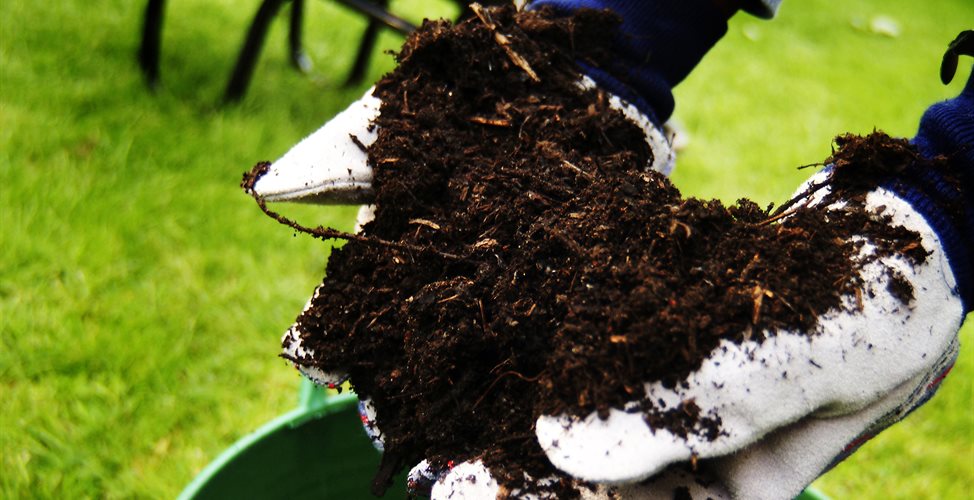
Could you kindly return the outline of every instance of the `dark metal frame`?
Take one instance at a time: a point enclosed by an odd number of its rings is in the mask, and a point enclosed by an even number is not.
[[[159,70],[159,58],[163,17],[165,0],[149,0],[146,6],[140,47],[138,51],[138,61],[149,86],[153,88],[157,85]]]
[[[285,2],[291,2],[289,33],[290,60],[293,66],[301,72],[309,72],[312,64],[302,47],[302,31],[304,12],[304,0],[263,0],[249,28],[222,99],[226,103],[238,102],[245,95],[271,22]],[[353,64],[345,81],[346,86],[358,84],[364,77],[380,29],[388,28],[405,35],[415,29],[414,25],[388,12],[389,0],[336,0],[340,3],[368,17],[369,22],[363,35]],[[159,78],[159,59],[165,0],[148,0],[145,11],[142,38],[138,54],[140,67],[150,88],[156,88]],[[466,1],[456,0],[465,6],[460,18],[467,17],[471,12]],[[484,3],[501,3],[488,1]]]

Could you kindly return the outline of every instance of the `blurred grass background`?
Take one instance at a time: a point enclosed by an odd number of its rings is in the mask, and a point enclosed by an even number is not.
[[[366,21],[329,2],[308,2],[304,43],[316,66],[313,79],[291,71],[286,56],[286,15],[275,21],[246,101],[236,107],[220,108],[217,103],[258,0],[174,0],[169,2],[164,29],[161,88],[154,94],[145,89],[134,60],[144,3],[120,0],[40,2],[0,1],[0,484],[0,498],[172,497],[224,447],[295,404],[298,377],[277,355],[280,338],[320,278],[329,247],[267,220],[237,187],[240,174],[257,161],[274,159],[365,90],[339,88]],[[786,2],[777,20],[768,23],[741,15],[733,20],[729,34],[677,92],[677,115],[692,137],[673,179],[687,194],[728,200],[746,195],[762,203],[784,200],[807,174],[794,167],[824,159],[835,134],[883,129],[895,135],[912,136],[921,112],[931,103],[957,94],[971,64],[963,62],[956,83],[944,88],[935,76],[944,47],[960,30],[974,28],[974,12],[968,0],[921,2],[871,0],[846,4],[814,0]],[[936,398],[816,483],[835,498],[969,498],[974,482],[974,327],[967,321],[960,360]],[[307,222],[350,228],[353,208],[287,207],[286,212]],[[411,20],[454,14],[452,3],[396,0],[393,7]],[[380,51],[397,47],[399,39],[384,34],[368,82],[392,66]],[[882,35],[891,20],[897,36]]]

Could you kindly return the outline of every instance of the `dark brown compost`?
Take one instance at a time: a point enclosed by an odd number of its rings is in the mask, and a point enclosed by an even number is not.
[[[878,255],[898,253],[917,265],[927,257],[917,234],[891,225],[885,216],[863,211],[863,193],[899,170],[923,162],[907,143],[877,133],[865,138],[846,136],[838,139],[829,199],[851,199],[843,210],[793,201],[772,212],[744,199],[729,207],[719,201],[684,198],[666,177],[647,169],[653,158],[640,129],[609,107],[606,93],[578,86],[577,59],[599,67],[617,19],[607,13],[583,10],[573,17],[555,18],[548,11],[519,13],[509,9],[488,10],[460,25],[427,21],[397,55],[398,68],[379,82],[374,93],[382,100],[378,139],[367,151],[375,172],[376,216],[359,237],[332,253],[320,294],[298,319],[305,344],[316,352],[315,365],[329,372],[347,372],[358,395],[373,399],[386,448],[374,491],[383,492],[393,474],[426,458],[437,464],[482,458],[506,489],[522,486],[524,472],[538,478],[555,472],[534,439],[533,421],[541,414],[606,412],[629,401],[641,401],[651,426],[714,437],[720,434],[720,415],[703,414],[691,400],[673,409],[642,399],[643,382],[660,380],[671,387],[698,367],[722,338],[738,342],[784,328],[811,334],[818,315],[842,306],[842,295],[866,293],[859,275],[860,234],[877,245]],[[902,278],[892,280],[903,303],[912,300],[913,288]],[[574,491],[564,481],[545,487],[561,497]],[[260,176],[260,164],[244,181],[250,185]]]

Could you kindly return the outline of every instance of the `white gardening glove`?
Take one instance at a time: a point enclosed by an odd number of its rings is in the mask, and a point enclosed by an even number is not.
[[[370,124],[379,114],[381,101],[373,95],[374,87],[316,131],[294,146],[279,159],[270,165],[269,169],[253,186],[253,193],[268,202],[289,201],[325,204],[359,204],[369,202],[372,197],[372,168],[368,164],[365,149],[377,139],[378,131]]]
[[[866,287],[861,297],[846,296],[847,307],[820,317],[813,336],[781,332],[739,345],[723,341],[701,367],[673,390],[651,382],[644,387],[650,400],[665,400],[669,408],[691,399],[704,415],[720,413],[722,433],[712,440],[691,434],[683,439],[663,429],[650,430],[639,414],[613,410],[606,421],[597,418],[541,417],[537,423],[537,436],[549,459],[559,468],[578,478],[607,483],[633,482],[652,475],[670,463],[697,459],[717,476],[729,493],[738,498],[790,498],[881,430],[898,421],[929,398],[952,367],[958,352],[957,334],[971,301],[971,234],[974,209],[971,180],[974,173],[974,73],[959,97],[932,106],[923,117],[914,143],[923,157],[950,157],[954,180],[920,166],[896,174],[896,180],[868,193],[865,209],[891,218],[890,223],[917,232],[929,254],[922,264],[914,266],[899,257],[884,256],[866,265],[861,274]],[[906,305],[890,289],[888,268],[895,271],[914,287],[914,299]],[[829,173],[828,168],[805,185],[820,183]],[[965,32],[955,42],[974,40],[973,32]],[[819,202],[828,192],[822,189],[813,198]],[[861,252],[874,251],[867,243]]]
[[[739,344],[723,341],[697,371],[670,390],[657,381],[645,384],[646,397],[652,401],[664,400],[668,409],[693,400],[703,417],[720,415],[720,434],[712,440],[705,428],[681,438],[665,429],[651,429],[641,413],[612,409],[606,421],[593,414],[583,419],[565,416],[541,417],[535,425],[539,442],[554,465],[577,478],[611,484],[635,482],[654,475],[672,463],[723,456],[715,470],[732,493],[739,498],[788,498],[797,494],[849,448],[902,417],[925,397],[957,357],[956,335],[964,316],[953,275],[936,236],[927,222],[906,203],[883,188],[869,194],[866,207],[892,216],[892,223],[920,233],[924,247],[932,252],[925,263],[915,267],[899,257],[882,257],[866,265],[862,272],[867,287],[858,310],[853,296],[847,297],[849,311],[835,311],[821,317],[811,336],[784,331]],[[908,305],[901,303],[889,289],[887,268],[896,270],[915,287],[915,299]],[[866,244],[862,252],[873,252],[873,246]]]
[[[956,359],[958,347],[956,335],[964,316],[954,277],[935,232],[913,207],[882,187],[867,195],[866,208],[892,217],[891,223],[920,233],[923,247],[931,251],[925,263],[915,267],[900,257],[880,257],[861,270],[866,287],[861,299],[849,295],[846,310],[832,312],[821,317],[812,336],[782,331],[740,344],[723,340],[701,367],[670,390],[657,381],[645,384],[646,399],[665,402],[668,409],[693,400],[702,417],[720,415],[720,434],[713,439],[705,428],[681,437],[664,428],[651,428],[641,412],[613,408],[605,421],[594,413],[585,418],[562,416],[541,417],[536,424],[537,438],[554,466],[581,480],[608,485],[636,484],[679,462],[699,463],[719,478],[706,488],[692,478],[668,471],[651,482],[625,490],[637,498],[672,497],[676,485],[716,498],[792,499],[823,472],[887,426],[899,420],[931,395]],[[433,498],[486,498],[499,490],[481,464],[461,464],[433,486]],[[915,299],[905,305],[889,290],[889,269],[895,270],[914,286]],[[594,492],[602,498],[612,498],[609,488]],[[864,255],[875,251],[869,243],[862,248]],[[821,182],[827,174],[823,172],[809,182]]]
[[[252,184],[251,193],[264,201],[290,201],[321,204],[352,203],[368,203],[372,198],[372,171],[365,149],[375,141],[379,131],[371,122],[378,116],[381,104],[369,89],[364,96],[295,146],[271,166]],[[283,336],[283,357],[291,361],[300,372],[317,384],[334,388],[348,379],[347,374],[325,372],[314,365],[314,351],[303,346],[301,330],[296,322]],[[644,131],[646,139],[653,152],[653,163],[646,167],[667,174],[672,170],[674,159],[669,143],[652,121],[635,107],[610,94],[609,106],[618,110]],[[364,400],[360,408],[365,427],[376,446],[382,449],[382,435],[375,425],[375,415],[370,401]],[[371,206],[365,205],[360,209],[356,232],[374,216]],[[581,76],[578,85],[584,89],[595,87],[596,83],[587,77]],[[318,293],[317,289],[305,307],[306,310]]]

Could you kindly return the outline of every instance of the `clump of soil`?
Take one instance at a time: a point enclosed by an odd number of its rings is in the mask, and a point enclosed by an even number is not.
[[[617,19],[607,12],[581,11],[572,17],[555,18],[549,11],[517,13],[510,8],[485,11],[456,27],[446,22],[426,22],[397,55],[399,66],[375,87],[382,102],[378,139],[367,151],[375,171],[376,217],[357,238],[332,253],[320,293],[298,321],[305,345],[315,350],[314,364],[329,372],[346,372],[359,396],[373,398],[386,449],[373,489],[381,494],[394,473],[427,457],[435,464],[481,458],[507,489],[524,487],[524,473],[536,478],[557,474],[534,439],[533,423],[539,415],[566,412],[582,415],[640,400],[652,427],[716,437],[720,432],[720,415],[704,415],[691,401],[671,409],[643,399],[642,383],[658,380],[672,386],[696,369],[721,339],[739,342],[782,329],[813,334],[817,316],[843,306],[842,296],[866,292],[859,274],[861,234],[877,245],[876,255],[899,254],[917,265],[927,257],[917,234],[890,224],[887,216],[864,212],[862,193],[903,169],[924,162],[907,144],[877,133],[867,138],[843,137],[835,158],[849,160],[833,170],[827,199],[851,199],[842,210],[796,198],[775,212],[744,199],[729,207],[719,201],[684,198],[665,176],[646,169],[654,159],[641,130],[610,107],[605,92],[579,87],[576,60],[602,66]],[[853,147],[885,158],[859,169]],[[544,487],[561,498],[576,492],[565,480]],[[914,290],[900,278],[896,295],[908,304]],[[252,185],[262,169],[260,164],[244,183]],[[318,236],[335,237],[337,232],[315,231]]]

